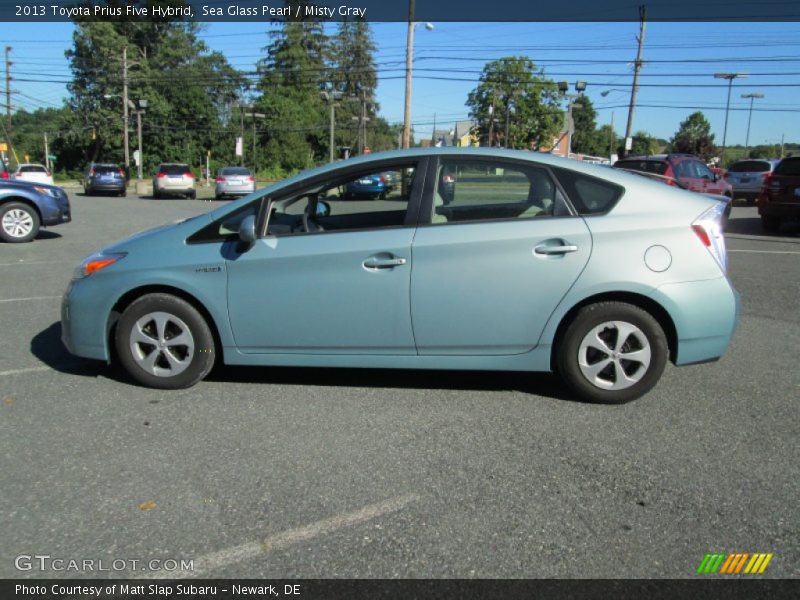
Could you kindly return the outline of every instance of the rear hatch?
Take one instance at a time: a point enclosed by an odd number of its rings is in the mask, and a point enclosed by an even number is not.
[[[748,160],[737,162],[730,166],[726,178],[729,183],[734,187],[738,189],[752,189],[756,191],[760,190],[764,180],[771,170],[771,163],[764,160]]]
[[[187,165],[162,165],[157,176],[160,186],[164,188],[170,188],[185,189],[193,187],[194,183],[193,175]]]
[[[780,162],[770,176],[766,179],[764,187],[764,195],[766,201],[773,202],[783,202],[800,203],[800,157],[785,158]]]
[[[118,167],[111,165],[96,165],[93,169],[89,176],[98,183],[120,183],[123,179],[123,173]]]

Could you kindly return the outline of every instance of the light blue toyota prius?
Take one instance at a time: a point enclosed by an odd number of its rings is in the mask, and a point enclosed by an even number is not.
[[[738,296],[726,276],[726,253],[721,227],[725,204],[628,173],[538,153],[489,149],[429,148],[374,154],[306,171],[204,215],[141,233],[83,260],[62,299],[62,328],[64,345],[77,356],[107,361],[118,360],[137,383],[163,389],[188,388],[203,379],[218,360],[229,365],[540,371],[556,371],[579,398],[606,403],[626,402],[651,390],[669,360],[680,366],[719,359],[730,342],[738,317]],[[377,175],[396,182],[386,193],[362,200],[346,193],[348,185]]]

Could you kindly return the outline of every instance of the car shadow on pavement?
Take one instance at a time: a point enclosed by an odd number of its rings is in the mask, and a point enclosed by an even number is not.
[[[735,234],[762,237],[766,239],[783,237],[796,238],[800,238],[800,222],[794,221],[782,223],[780,231],[775,233],[771,233],[765,232],[762,228],[760,217],[750,217],[748,218],[741,218],[729,219],[725,228],[725,234]]]
[[[566,401],[577,401],[574,396],[556,376],[548,373],[455,371],[392,369],[317,368],[303,367],[253,367],[218,365],[207,377],[207,381],[240,384],[251,384],[314,385],[314,386],[401,389],[425,389],[471,391],[514,391]],[[61,341],[61,322],[55,322],[33,338],[30,347],[32,354],[49,367],[61,373],[96,378],[101,377],[133,386],[137,385],[114,363],[108,365],[101,361],[82,359],[70,354]]]
[[[470,391],[514,391],[566,401],[576,401],[575,397],[555,375],[547,373],[480,371],[458,371],[391,369],[321,368],[303,367],[249,367],[224,365],[216,367],[208,377],[209,381],[236,383],[254,383],[292,385],[308,385],[328,387],[381,388],[392,389],[424,389]]]
[[[91,377],[103,377],[123,381],[124,378],[117,368],[110,367],[103,362],[79,358],[70,354],[64,346],[61,340],[61,322],[56,322],[37,334],[31,341],[30,347],[31,353],[43,363],[54,370],[67,374]]]
[[[47,230],[41,229],[37,234],[35,238],[37,240],[46,240],[62,238],[63,237],[61,234]]]

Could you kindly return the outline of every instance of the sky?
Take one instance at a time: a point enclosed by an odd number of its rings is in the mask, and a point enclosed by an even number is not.
[[[755,100],[749,144],[779,144],[782,136],[793,142],[800,141],[800,23],[675,23],[649,22],[646,28],[642,70],[632,131],[643,130],[657,137],[669,139],[688,115],[699,109],[709,118],[717,145],[722,144],[728,81],[713,78],[715,72],[736,72],[749,75],[733,81],[727,133],[727,145],[744,144],[747,132],[749,100],[741,99],[741,94],[760,93],[766,97]],[[467,95],[476,85],[485,61],[511,55],[525,55],[545,70],[546,76],[557,81],[587,81],[587,92],[598,113],[598,126],[612,122],[619,136],[625,133],[639,26],[638,22],[610,23],[433,23],[432,30],[418,23],[415,34],[412,121],[417,139],[430,136],[434,121],[441,130],[468,118]],[[2,28],[0,46],[12,46],[14,104],[29,109],[58,105],[67,94],[65,83],[26,80],[67,80],[70,74],[64,53],[71,45],[72,23],[16,23]],[[381,115],[391,123],[403,121],[406,23],[372,23],[379,77],[377,96]],[[208,23],[200,35],[210,49],[222,52],[236,69],[252,70],[267,41],[267,23]],[[332,34],[336,24],[325,24]]]

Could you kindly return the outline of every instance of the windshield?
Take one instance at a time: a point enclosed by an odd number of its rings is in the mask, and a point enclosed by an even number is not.
[[[189,167],[186,165],[162,165],[158,171],[169,175],[181,175],[189,172]]]
[[[224,168],[220,170],[220,176],[251,176],[249,169],[238,167],[230,167],[228,168]]]

